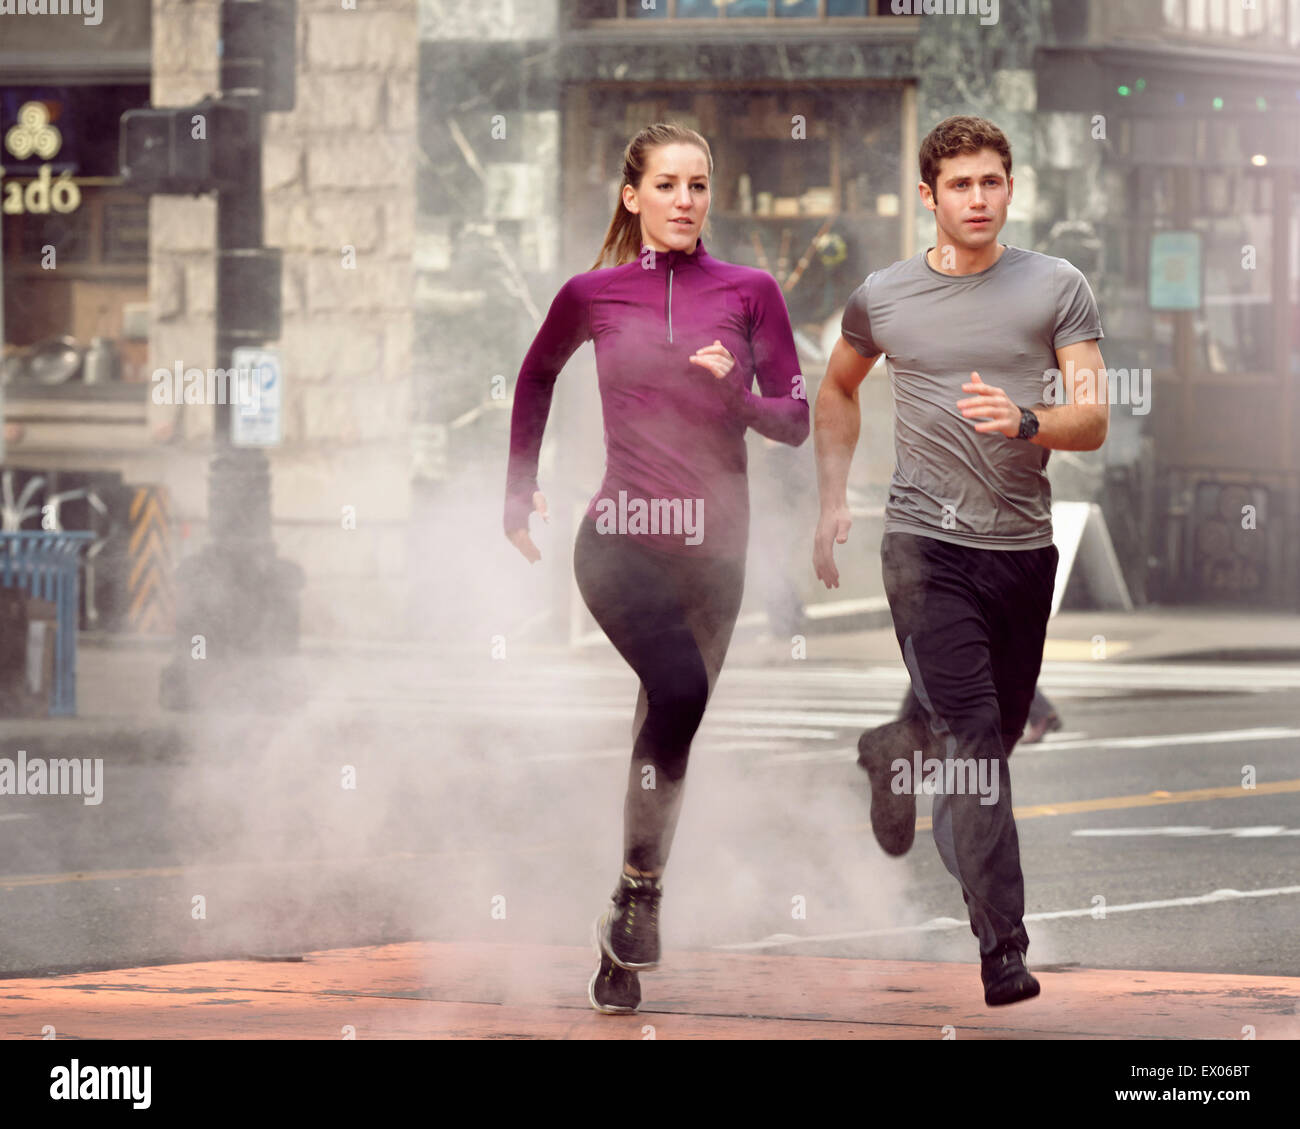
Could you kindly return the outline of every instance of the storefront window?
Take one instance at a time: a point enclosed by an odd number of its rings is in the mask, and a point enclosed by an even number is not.
[[[1238,0],[1162,0],[1163,17],[1166,27],[1203,36],[1208,34],[1233,36],[1237,38],[1267,40],[1295,45],[1300,41],[1300,0],[1258,0],[1248,5]]]
[[[1173,230],[1177,170],[1173,168],[1145,166],[1111,171],[1108,192],[1125,201],[1112,222],[1106,223],[1103,262],[1093,279],[1103,316],[1104,331],[1103,352],[1108,362],[1119,367],[1138,367],[1163,372],[1174,368],[1175,315],[1151,310],[1148,299],[1151,242],[1157,232]],[[1075,263],[1088,274],[1085,263]]]
[[[31,382],[68,384],[140,377],[147,345],[126,327],[125,306],[148,302],[148,199],[120,187],[117,145],[121,113],[149,102],[148,85],[86,85],[0,88],[0,123],[4,172],[0,187],[3,257],[4,372],[15,394]],[[53,351],[66,360],[54,369],[41,364]]]
[[[802,20],[843,19],[894,16],[891,0],[674,0],[579,0],[577,10],[579,22],[622,19],[667,21],[705,19],[798,19]]]
[[[1300,193],[1294,193],[1288,245],[1274,248],[1272,214],[1275,183],[1272,171],[1141,166],[1112,172],[1117,197],[1122,188],[1125,208],[1105,229],[1105,266],[1098,295],[1105,315],[1106,351],[1124,355],[1129,363],[1164,371],[1176,365],[1175,330],[1180,321],[1187,335],[1189,364],[1194,373],[1229,376],[1260,375],[1275,371],[1273,275],[1277,253],[1289,254],[1293,321],[1300,292]],[[1149,301],[1152,241],[1159,232],[1191,231],[1200,236],[1201,306],[1185,314],[1150,309]],[[1291,368],[1300,370],[1300,328],[1292,333]],[[1176,211],[1180,188],[1189,196],[1190,220]]]
[[[1193,319],[1193,363],[1198,371],[1216,374],[1264,373],[1274,369],[1272,275],[1275,250],[1272,229],[1272,176],[1229,169],[1202,171],[1193,178],[1193,230],[1202,234],[1205,270],[1203,308]]]

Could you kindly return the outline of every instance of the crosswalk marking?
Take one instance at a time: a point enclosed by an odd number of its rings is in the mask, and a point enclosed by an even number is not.
[[[1041,747],[1053,751],[1067,751],[1088,748],[1132,749],[1169,747],[1181,745],[1278,740],[1300,736],[1300,728],[1263,727],[1250,729],[1164,734],[1145,736],[1121,736],[1076,740],[1045,740]]]
[[[1255,665],[1044,663],[1038,684],[1046,693],[1072,697],[1097,692],[1106,694],[1158,691],[1253,693],[1300,688],[1300,667],[1264,667]],[[901,666],[852,669],[820,667],[724,669],[715,692],[720,696],[755,697],[770,705],[786,704],[800,708],[811,699],[895,708],[909,682],[905,669]],[[494,678],[444,676],[410,685],[430,699],[459,703],[486,697],[499,704],[511,698],[540,694],[575,696],[610,703],[623,700],[624,692],[636,693],[637,679],[626,669],[576,671],[560,667],[514,666]]]
[[[1084,687],[1129,691],[1156,690],[1259,692],[1275,689],[1300,688],[1300,664],[1289,666],[1268,666],[1251,664],[1143,663],[1044,662],[1038,683],[1046,692]],[[760,682],[777,672],[786,688],[809,681],[825,684],[904,687],[908,681],[905,669],[900,666],[851,668],[837,667],[788,667],[726,671],[723,675],[739,682]]]
[[[1145,736],[1117,736],[1075,740],[1055,740],[1049,736],[1040,743],[1026,746],[1017,746],[1014,754],[1067,751],[1098,748],[1107,749],[1130,749],[1163,748],[1201,744],[1221,744],[1279,740],[1300,737],[1300,729],[1275,727],[1253,729],[1180,733],[1169,733]],[[832,763],[843,758],[844,752],[819,749],[786,752],[775,756],[772,760],[784,763]]]
[[[1256,664],[1146,663],[1044,661],[1038,684],[1050,694],[1053,689],[1069,694],[1083,689],[1131,692],[1151,690],[1250,692],[1300,688],[1300,664],[1285,666]],[[909,680],[901,663],[865,666],[821,665],[793,661],[776,667],[724,667],[717,691],[757,690],[762,696],[803,697],[811,693],[841,700],[846,694],[876,701],[902,691]],[[622,687],[636,688],[636,676],[619,661],[600,666],[554,661],[539,663],[526,660],[500,664],[489,676],[439,674],[413,677],[399,688],[453,696],[462,692],[507,694],[548,686],[571,692],[576,688],[602,686],[606,694]]]
[[[909,681],[902,664],[855,667],[847,664],[819,665],[795,662],[767,667],[725,667],[697,734],[696,746],[774,766],[807,766],[854,761],[858,733],[896,719]],[[482,676],[463,672],[426,677],[408,669],[399,682],[359,702],[354,694],[338,707],[352,712],[360,704],[406,719],[431,714],[454,725],[555,723],[606,726],[631,723],[638,690],[637,676],[619,660],[593,664],[562,658],[541,661],[531,658],[496,664]],[[1300,688],[1300,667],[1179,663],[1079,662],[1045,662],[1039,684],[1052,697],[1067,702],[1165,691],[1243,693]],[[1140,749],[1225,742],[1262,742],[1300,737],[1300,729],[1277,727],[1202,733],[1100,736],[1078,731],[1058,733],[1018,751],[1024,756],[1051,755],[1087,749]],[[631,747],[597,737],[601,748],[564,747],[549,741],[521,759],[546,764],[628,757]]]

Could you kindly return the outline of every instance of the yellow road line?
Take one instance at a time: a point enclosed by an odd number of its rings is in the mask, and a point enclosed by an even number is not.
[[[1150,793],[1047,804],[1013,808],[1013,814],[1017,820],[1060,815],[1207,801],[1221,799],[1300,792],[1300,779],[1257,784],[1252,790],[1238,785],[1191,790],[1180,792],[1156,791]],[[933,826],[929,817],[917,820],[917,830],[927,830]],[[870,829],[870,823],[854,825],[853,830]]]
[[[432,852],[398,852],[383,856],[368,858],[345,857],[332,859],[260,861],[233,863],[197,863],[192,865],[100,871],[83,871],[58,873],[0,876],[0,890],[44,885],[140,878],[165,878],[211,872],[300,867],[316,867],[338,863],[385,863],[465,856],[544,853],[564,848],[563,842],[511,848],[464,849]]]
[[[338,859],[208,864],[101,871],[84,871],[48,874],[0,876],[0,889],[78,882],[175,877],[200,871],[254,869],[268,869],[273,867],[316,866],[333,862],[387,862],[499,853],[544,853],[559,849],[563,845],[553,843],[494,851],[469,849],[426,853],[399,852],[373,859],[342,858]],[[1149,793],[1012,808],[1016,820],[1090,812],[1207,801],[1221,799],[1300,792],[1300,779],[1259,784],[1253,789],[1231,786],[1175,792],[1159,791]],[[917,830],[929,830],[932,825],[929,817],[917,819]],[[870,822],[849,826],[847,830],[870,830]]]

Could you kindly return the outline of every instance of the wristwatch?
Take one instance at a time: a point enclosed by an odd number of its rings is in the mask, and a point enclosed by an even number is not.
[[[1030,440],[1036,435],[1039,429],[1039,420],[1033,411],[1027,408],[1021,408],[1021,418],[1018,438],[1024,440]]]

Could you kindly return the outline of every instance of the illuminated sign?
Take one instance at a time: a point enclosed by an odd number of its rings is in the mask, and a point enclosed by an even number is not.
[[[50,164],[44,163],[25,187],[14,179],[4,185],[3,212],[8,215],[61,213],[65,214],[77,210],[81,201],[81,190],[67,170],[52,178]],[[61,132],[50,122],[48,109],[43,102],[33,101],[24,104],[19,111],[18,122],[5,132],[5,149],[20,162],[35,156],[47,162],[56,156],[62,144]]]

